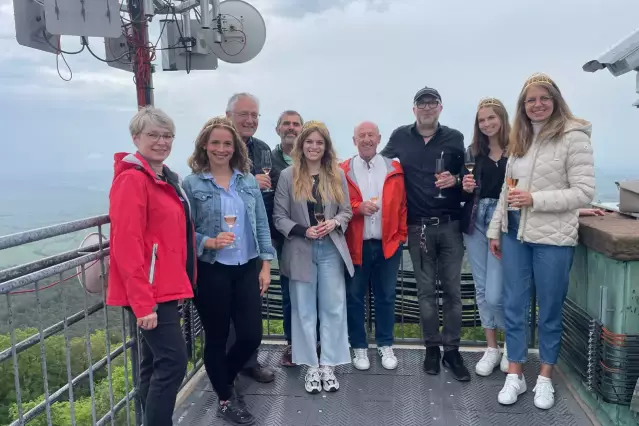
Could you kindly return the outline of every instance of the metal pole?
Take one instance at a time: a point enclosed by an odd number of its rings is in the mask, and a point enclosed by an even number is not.
[[[144,8],[144,4],[142,0],[128,0],[128,10],[131,18],[131,22],[133,33],[133,39],[135,43],[132,54],[133,60],[133,70],[135,78],[137,93],[138,108],[153,104],[153,98],[152,75],[153,69],[149,52],[149,44],[148,23],[146,19]]]

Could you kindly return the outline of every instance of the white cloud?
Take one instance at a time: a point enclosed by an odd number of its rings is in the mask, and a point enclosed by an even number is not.
[[[635,28],[639,4],[631,0],[592,0],[579,4],[546,0],[426,1],[422,0],[386,1],[354,1],[260,0],[251,2],[263,13],[267,26],[267,41],[262,52],[253,61],[237,65],[221,62],[217,71],[162,72],[160,64],[154,77],[155,103],[176,118],[178,138],[170,161],[183,169],[195,136],[205,119],[223,112],[229,96],[238,91],[249,91],[261,98],[262,116],[257,135],[273,146],[278,142],[273,130],[278,114],[285,109],[298,109],[306,119],[319,119],[327,122],[342,158],[354,153],[351,141],[353,125],[362,120],[377,121],[385,139],[395,127],[412,121],[411,102],[414,92],[426,84],[440,90],[445,105],[441,123],[460,129],[470,141],[476,103],[482,96],[499,96],[511,111],[524,78],[536,71],[548,72],[557,81],[575,113],[593,122],[597,165],[611,167],[613,160],[632,167],[638,151],[633,140],[639,132],[638,111],[630,106],[636,99],[634,73],[615,79],[604,70],[592,75],[582,71],[580,66]],[[0,78],[9,78],[13,84],[0,88],[2,95],[33,99],[52,107],[57,101],[65,104],[64,113],[72,121],[73,108],[101,110],[110,127],[102,129],[87,129],[92,145],[100,145],[100,153],[132,148],[126,134],[127,113],[135,111],[135,91],[131,73],[110,68],[85,54],[66,57],[73,71],[73,80],[67,84],[57,76],[54,55],[28,49],[5,37],[7,25],[14,26],[5,0],[0,0],[0,49],[10,55],[0,59]],[[153,41],[159,34],[157,19],[151,24]],[[78,43],[66,37],[62,40],[71,50]],[[103,47],[92,39],[96,53],[103,55]],[[96,149],[89,146],[77,162]],[[110,168],[110,154],[104,164]]]

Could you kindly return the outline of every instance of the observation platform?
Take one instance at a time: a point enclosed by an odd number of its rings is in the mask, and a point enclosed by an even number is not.
[[[257,419],[256,425],[291,426],[392,426],[493,426],[532,425],[590,426],[595,425],[573,394],[560,371],[554,377],[556,404],[551,410],[543,411],[533,405],[533,391],[539,367],[536,354],[531,354],[525,369],[528,390],[513,406],[502,406],[497,401],[497,395],[504,382],[505,374],[498,369],[489,377],[477,377],[472,369],[483,353],[467,348],[462,354],[472,374],[471,382],[457,382],[444,367],[438,376],[427,375],[422,368],[425,353],[423,349],[398,347],[395,351],[399,364],[397,370],[384,370],[375,349],[369,349],[370,371],[358,371],[350,365],[339,366],[335,371],[341,387],[336,393],[307,394],[303,386],[303,367],[282,367],[279,363],[283,347],[279,345],[262,345],[259,361],[276,369],[276,380],[269,384],[261,384],[241,375],[239,386],[250,411]],[[216,416],[217,398],[202,367],[202,373],[193,377],[193,383],[184,388],[183,397],[175,412],[174,424],[182,426],[208,426],[229,424]]]

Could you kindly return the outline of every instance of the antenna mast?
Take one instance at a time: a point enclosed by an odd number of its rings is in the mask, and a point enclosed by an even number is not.
[[[263,18],[255,8],[243,0],[128,0],[126,5],[120,4],[120,0],[89,1],[67,0],[13,0],[15,19],[16,39],[20,45],[59,55],[81,54],[86,50],[97,59],[109,66],[133,73],[136,87],[138,108],[153,104],[153,61],[160,49],[163,71],[215,70],[218,66],[218,59],[230,63],[242,63],[250,61],[259,54],[265,44],[266,30]],[[160,31],[161,49],[149,42],[149,23],[156,14],[165,16],[160,21]],[[60,41],[62,35],[81,37],[81,49],[74,52],[63,51]],[[105,59],[95,53],[89,42],[89,37],[103,37],[105,49]],[[192,10],[196,19],[192,19]]]
[[[137,95],[138,108],[153,104],[153,96],[152,77],[153,69],[149,52],[149,42],[148,25],[146,20],[143,0],[128,0],[128,9],[131,20],[132,34],[135,44],[131,47],[132,51],[132,70],[135,76],[135,80]]]

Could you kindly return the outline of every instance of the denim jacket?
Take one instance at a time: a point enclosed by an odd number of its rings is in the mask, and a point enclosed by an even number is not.
[[[202,174],[190,174],[183,179],[183,188],[192,207],[192,213],[195,226],[197,253],[199,260],[211,263],[215,263],[217,251],[205,248],[205,241],[209,238],[213,238],[222,232],[221,205],[220,189],[209,179]],[[275,250],[272,245],[267,215],[262,195],[256,180],[252,174],[238,174],[235,178],[236,189],[243,201],[247,211],[255,240],[255,245],[262,260],[272,261],[275,256]]]

